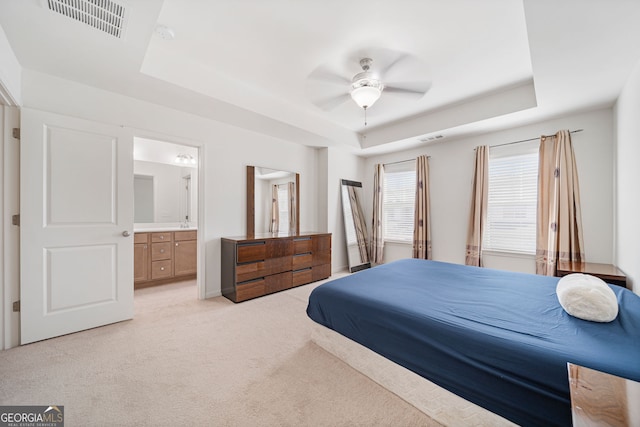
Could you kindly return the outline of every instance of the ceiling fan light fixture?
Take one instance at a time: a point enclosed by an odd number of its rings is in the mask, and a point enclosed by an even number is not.
[[[370,80],[363,84],[357,84],[357,82],[352,85],[352,89],[350,93],[351,97],[360,108],[366,109],[370,107],[380,98],[383,88],[382,83],[376,80]]]

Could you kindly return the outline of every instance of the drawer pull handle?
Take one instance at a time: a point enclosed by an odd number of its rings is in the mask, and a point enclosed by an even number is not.
[[[175,246],[178,247],[179,245],[179,243],[176,243]]]
[[[164,253],[165,251],[166,250],[162,249],[161,248],[160,253]]]
[[[165,267],[161,267],[160,270],[163,271],[165,270]]]
[[[164,240],[164,235],[161,235],[160,238],[162,240]]]

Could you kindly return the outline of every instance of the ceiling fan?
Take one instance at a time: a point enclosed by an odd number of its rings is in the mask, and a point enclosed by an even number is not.
[[[420,100],[431,87],[431,83],[427,78],[426,65],[410,54],[379,50],[380,61],[375,63],[371,56],[360,56],[359,63],[362,70],[350,78],[333,71],[326,66],[321,66],[315,69],[308,77],[307,89],[312,102],[324,111],[331,111],[351,99],[359,107],[365,111],[365,126],[366,124],[366,113],[380,98],[385,99],[387,95],[407,97]]]

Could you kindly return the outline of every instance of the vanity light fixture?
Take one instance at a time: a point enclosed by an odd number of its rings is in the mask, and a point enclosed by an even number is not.
[[[175,163],[182,164],[187,164],[189,165],[196,164],[196,159],[192,156],[188,154],[178,154],[175,159]]]

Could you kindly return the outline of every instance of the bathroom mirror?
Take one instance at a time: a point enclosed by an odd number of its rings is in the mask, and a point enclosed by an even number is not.
[[[257,166],[247,166],[247,236],[253,236],[257,234],[292,235],[299,234],[299,174],[294,172]]]
[[[354,272],[371,267],[368,246],[368,235],[362,205],[363,196],[362,193],[362,185],[360,182],[345,180],[341,180],[341,193],[346,240],[349,270]]]
[[[135,224],[156,223],[197,223],[195,216],[197,212],[197,196],[194,196],[195,186],[193,181],[197,181],[197,168],[193,167],[173,165],[162,163],[134,160],[134,220]]]

